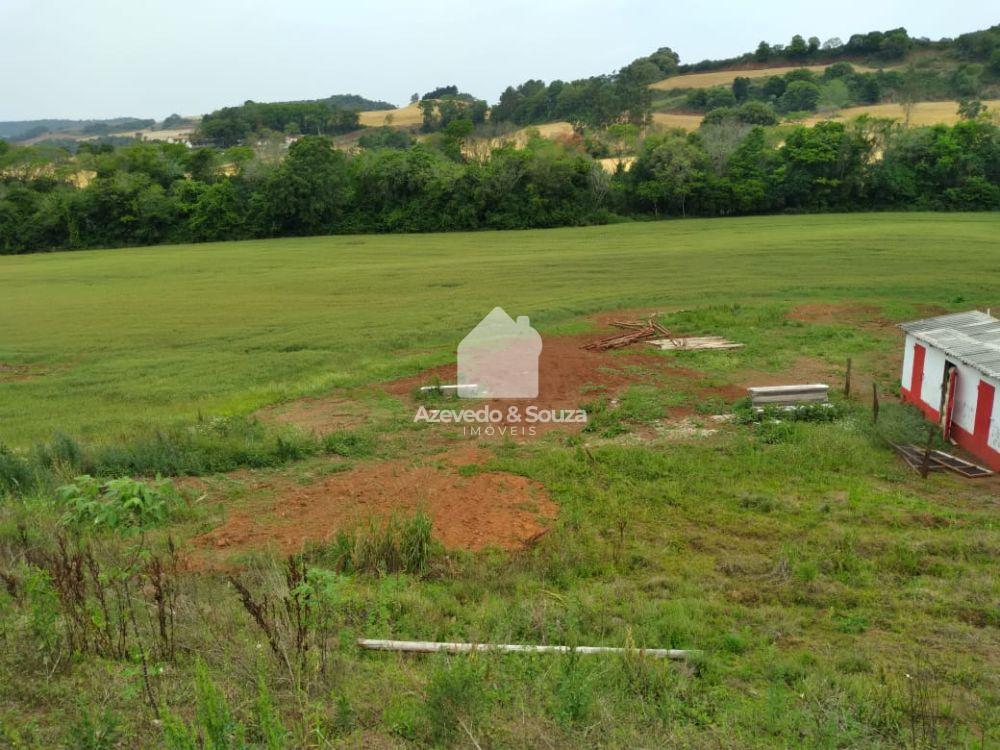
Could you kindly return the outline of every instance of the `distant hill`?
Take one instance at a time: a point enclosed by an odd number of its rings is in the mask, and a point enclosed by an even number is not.
[[[11,140],[26,140],[50,133],[68,133],[101,135],[141,129],[152,125],[155,120],[130,117],[118,117],[120,118],[79,120],[61,119],[49,119],[0,122],[0,138]]]
[[[161,123],[151,118],[122,117],[103,119],[47,119],[0,122],[0,139],[26,141],[49,135],[56,137],[69,136],[101,136],[115,134],[126,134],[158,128],[187,127],[197,122],[197,118],[189,120],[178,115],[172,115]],[[277,104],[321,104],[333,109],[359,112],[365,110],[393,110],[397,107],[389,102],[374,100],[355,94],[335,94],[325,98],[292,102],[281,102]]]

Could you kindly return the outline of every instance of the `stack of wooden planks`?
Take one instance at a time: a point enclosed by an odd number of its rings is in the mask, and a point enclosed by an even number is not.
[[[745,344],[733,342],[718,336],[701,336],[697,337],[685,337],[673,339],[660,339],[649,341],[650,344],[662,350],[694,350],[717,349],[730,349],[741,348]]]
[[[588,350],[601,351],[623,348],[632,344],[651,339],[658,336],[666,336],[670,341],[675,341],[670,331],[654,320],[656,316],[650,316],[647,321],[611,321],[612,326],[624,330],[624,332],[587,344],[583,348]]]
[[[926,458],[928,471],[935,471],[948,470],[968,478],[979,478],[991,476],[994,472],[983,467],[939,450],[931,450],[928,456],[926,449],[911,444],[909,445],[891,444],[908,465],[915,470],[921,470]]]

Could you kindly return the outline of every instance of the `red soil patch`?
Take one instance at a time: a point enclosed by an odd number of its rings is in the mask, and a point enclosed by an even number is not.
[[[540,484],[526,478],[501,472],[481,472],[464,476],[455,469],[480,462],[486,455],[474,448],[454,451],[441,459],[443,465],[416,464],[406,461],[392,461],[358,467],[307,486],[282,487],[268,507],[234,511],[226,523],[195,540],[200,546],[224,550],[257,549],[275,545],[283,554],[299,551],[307,541],[323,542],[332,539],[338,530],[354,528],[370,519],[386,519],[393,515],[406,516],[423,510],[433,521],[433,536],[449,548],[476,550],[491,546],[507,549],[522,549],[545,531],[544,520],[554,518],[559,510]]]
[[[492,401],[465,401],[465,408],[488,406],[505,414],[511,406],[516,406],[522,414],[529,405],[541,409],[575,409],[601,395],[613,395],[627,385],[644,379],[644,373],[676,376],[697,382],[702,373],[675,365],[642,343],[616,352],[598,352],[582,349],[585,344],[611,334],[607,332],[558,337],[543,336],[543,346],[539,360],[539,396],[534,399],[508,399]],[[388,383],[384,387],[390,393],[405,398],[413,396],[419,387],[437,382],[444,384],[456,383],[457,365],[449,364],[406,378]],[[582,429],[583,424],[535,424],[538,433],[554,428],[574,430]],[[456,399],[452,408],[463,408],[462,400]]]
[[[718,397],[732,401],[746,395],[740,387],[705,387],[700,385],[703,375],[699,371],[679,366],[644,343],[639,343],[623,350],[603,352],[584,350],[583,345],[615,333],[607,324],[614,320],[646,319],[653,311],[619,310],[596,315],[589,318],[601,329],[592,333],[562,336],[543,336],[543,346],[539,360],[539,396],[533,399],[508,399],[492,401],[452,400],[440,405],[448,409],[487,408],[499,410],[504,417],[497,425],[508,429],[491,434],[479,433],[479,437],[529,439],[552,429],[576,431],[584,426],[579,423],[535,423],[529,431],[527,424],[510,424],[506,418],[509,407],[516,407],[522,416],[529,405],[541,410],[575,410],[600,396],[613,397],[631,382],[677,380],[680,387],[693,390],[707,397]],[[323,397],[301,399],[258,411],[258,416],[273,423],[294,424],[320,434],[362,424],[370,419],[365,406],[341,393]],[[407,409],[416,409],[415,395],[420,387],[436,383],[453,384],[457,379],[457,365],[453,363],[428,370],[413,376],[385,383],[381,387],[387,392],[403,399]],[[691,409],[675,407],[669,410],[669,416],[691,415]],[[437,425],[450,432],[464,434],[462,425]]]

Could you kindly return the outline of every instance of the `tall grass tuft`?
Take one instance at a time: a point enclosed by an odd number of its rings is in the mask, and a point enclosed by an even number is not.
[[[29,462],[25,459],[2,444],[0,444],[0,495],[24,493],[33,488],[35,484],[35,474]]]
[[[385,522],[371,518],[367,524],[352,530],[339,532],[332,542],[324,545],[315,545],[308,549],[307,556],[314,562],[343,573],[365,573],[378,576],[399,573],[421,575],[426,572],[434,552],[432,536],[433,521],[424,513],[420,512],[404,520],[394,516]]]

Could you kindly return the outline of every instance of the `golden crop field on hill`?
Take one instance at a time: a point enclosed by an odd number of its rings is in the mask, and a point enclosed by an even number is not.
[[[923,126],[939,124],[952,125],[959,121],[958,105],[954,100],[946,101],[929,101],[915,103],[910,114],[909,126]],[[893,103],[883,103],[881,104],[852,107],[840,110],[836,113],[818,114],[804,120],[805,124],[812,125],[822,120],[849,120],[862,115],[903,120],[905,115],[902,105]],[[1000,112],[1000,98],[983,102],[994,115]]]
[[[696,130],[700,125],[703,118],[703,114],[689,114],[665,112],[654,112],[652,115],[652,120],[654,124],[672,128],[679,128],[690,131]]]
[[[418,104],[412,104],[398,109],[365,111],[359,112],[359,125],[377,127],[387,124],[386,118],[390,117],[388,124],[399,126],[409,126],[422,124],[423,116]]]
[[[754,69],[712,71],[675,76],[650,84],[651,88],[661,90],[706,88],[731,84],[736,77],[745,77],[753,79],[785,74],[791,70],[804,68],[816,73],[822,73],[828,65],[813,65],[811,66],[788,66]],[[861,72],[873,72],[877,69],[864,66],[854,65],[855,70]]]

